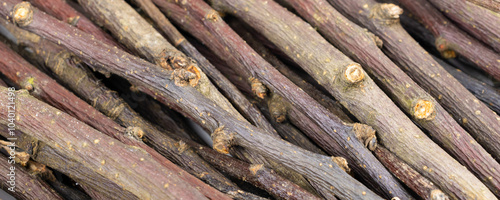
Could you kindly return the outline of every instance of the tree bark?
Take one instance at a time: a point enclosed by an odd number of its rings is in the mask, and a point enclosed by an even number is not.
[[[480,181],[469,172],[431,140],[395,105],[391,101],[375,84],[365,73],[359,64],[355,63],[332,46],[315,31],[311,26],[273,2],[264,3],[264,1],[249,2],[237,1],[213,0],[213,4],[215,8],[235,15],[264,35],[320,83],[354,115],[362,122],[372,126],[376,129],[381,142],[397,155],[416,168],[420,169],[424,165],[432,168],[432,172],[420,170],[424,174],[449,192],[453,192],[458,196],[465,197],[472,194],[480,198],[490,199],[495,197]],[[456,178],[457,182],[453,183],[448,182],[449,176],[454,174],[460,174],[460,178]],[[298,38],[308,38],[306,41]],[[358,13],[359,9],[351,12]]]
[[[128,132],[138,139],[142,139],[147,144],[164,156],[193,175],[209,184],[220,191],[227,193],[232,193],[239,195],[245,194],[233,192],[240,190],[236,185],[213,168],[190,149],[182,145],[167,135],[174,135],[169,132],[162,132],[146,121],[129,107],[126,102],[115,93],[98,81],[96,77],[83,66],[75,55],[67,51],[61,47],[36,35],[20,29],[11,24],[3,24],[17,39],[17,45],[30,47],[35,53],[34,57],[42,62],[45,62],[45,66],[51,70],[55,76],[88,102],[115,121],[125,127],[129,127]]]
[[[51,15],[60,20],[70,24],[74,26],[83,31],[92,35],[97,39],[111,46],[121,47],[122,46],[118,43],[109,35],[100,28],[93,24],[89,19],[65,2],[65,0],[29,0],[32,4],[41,10]]]
[[[475,4],[483,7],[498,13],[499,11],[500,13],[500,1],[496,0],[468,0],[466,1],[471,2]]]
[[[345,173],[328,157],[306,151],[277,139],[269,135],[262,130],[246,122],[232,119],[231,115],[203,96],[193,88],[174,81],[175,73],[159,69],[154,65],[132,56],[121,50],[108,51],[109,46],[92,40],[90,36],[65,24],[60,22],[26,3],[14,0],[8,0],[5,6],[0,6],[0,15],[7,16],[25,29],[30,30],[53,41],[58,41],[64,46],[79,55],[84,61],[96,63],[96,68],[104,69],[125,78],[138,88],[137,89],[157,98],[161,102],[174,108],[178,111],[191,118],[208,130],[213,131],[212,137],[216,142],[215,149],[221,152],[227,152],[228,148],[238,145],[248,149],[252,149],[257,153],[269,159],[295,170],[310,180],[320,185],[326,190],[330,189],[348,198],[357,198],[380,199],[374,193]],[[31,20],[27,20],[14,13],[25,12],[32,14]],[[16,9],[12,14],[17,17],[10,16],[15,5]]]
[[[461,122],[461,124],[497,161],[500,157],[500,144],[491,141],[500,141],[500,117],[497,115],[475,97],[434,60],[427,51],[421,48],[417,42],[403,29],[399,23],[399,15],[401,10],[393,4],[379,4],[370,0],[365,0],[353,2],[343,2],[336,0],[329,0],[330,3],[353,21],[364,26],[377,35],[383,40],[385,53],[395,62],[420,86],[431,94],[454,118],[457,122]],[[371,16],[377,13],[384,12],[384,8],[387,11],[392,10],[397,12],[392,18],[385,15]],[[440,184],[437,181],[433,180],[436,184]],[[362,7],[366,4],[368,8]],[[359,14],[359,10],[364,11]]]
[[[31,154],[33,159],[64,173],[77,181],[81,181],[90,184],[96,189],[104,190],[110,199],[170,199],[185,198],[208,199],[203,194],[175,173],[178,172],[162,167],[157,167],[163,165],[152,158],[150,154],[138,147],[124,144],[117,140],[104,135],[96,130],[72,117],[32,97],[25,91],[15,92],[16,120],[16,131],[17,144]],[[0,88],[1,97],[0,103],[6,105],[8,101],[6,88]],[[8,124],[6,107],[2,107],[0,124]],[[112,183],[118,187],[114,188],[104,182],[100,182],[99,178],[106,179],[108,183]],[[50,158],[48,154],[39,154],[41,150],[47,152],[44,146],[51,150]],[[83,168],[91,169],[89,171],[78,171]]]
[[[268,49],[262,44],[257,41],[258,40],[252,36],[259,33],[247,31],[243,25],[236,20],[232,20],[234,21],[228,23],[234,31],[240,35],[242,39],[257,52],[270,64],[274,67],[282,74],[299,87],[324,107],[333,114],[337,116],[345,122],[353,123],[353,122],[346,113],[342,110],[342,106],[336,101],[327,96],[303,78],[293,71],[286,65],[282,62]]]
[[[435,58],[441,66],[445,69],[455,78],[466,88],[480,100],[484,102],[491,109],[496,113],[500,113],[500,92],[494,88],[464,73],[460,70],[453,67],[438,58]]]
[[[403,182],[414,191],[423,199],[432,200],[447,200],[450,198],[445,194],[433,183],[423,176],[410,166],[408,165],[393,154],[388,150],[383,147],[379,146],[373,151],[377,157],[396,177]]]
[[[372,34],[364,30],[344,17],[324,0],[284,0],[290,5],[303,17],[318,29],[332,44],[336,44],[341,50],[362,64],[369,73],[373,75],[391,97],[414,121],[428,131],[431,137],[456,159],[476,175],[496,194],[500,194],[500,170],[500,164],[463,129],[445,110],[433,97],[426,92],[387,57],[383,53],[376,44],[377,38]]]
[[[0,178],[2,189],[17,199],[36,200],[34,199],[55,200],[62,200],[63,198],[54,190],[46,183],[38,177],[30,174],[25,168],[20,165],[16,164],[10,164],[8,159],[5,155],[0,155]],[[13,173],[11,172],[15,173],[14,177],[15,177],[13,190],[8,189],[13,186],[8,182],[11,181],[9,173]],[[7,99],[7,96],[2,95],[3,98]],[[3,130],[2,126],[2,132],[8,132]]]
[[[251,104],[241,92],[225,77],[188,41],[182,35],[168,20],[158,8],[154,4],[151,0],[134,0],[155,22],[163,33],[174,46],[178,48],[197,61],[199,66],[217,86],[221,91],[247,120],[256,126],[264,129],[269,132],[275,132],[271,125],[255,106]]]
[[[487,47],[477,40],[461,30],[457,27],[427,1],[420,0],[416,1],[406,0],[399,0],[400,3],[406,8],[423,24],[429,29],[436,39],[435,44],[437,48],[441,53],[444,58],[454,58],[455,52],[461,55],[498,80],[500,80],[500,55]]]
[[[263,82],[267,87],[284,98],[291,103],[292,107],[302,113],[307,113],[306,117],[310,118],[314,125],[320,126],[323,132],[310,132],[315,135],[309,135],[310,138],[320,138],[330,142],[324,142],[321,144],[328,147],[320,146],[324,149],[335,150],[327,153],[333,155],[345,157],[352,166],[355,171],[366,179],[370,181],[374,189],[379,190],[381,185],[387,197],[398,196],[404,198],[409,196],[406,192],[390,173],[388,173],[369,151],[359,141],[349,139],[355,137],[356,130],[353,128],[354,124],[346,124],[337,117],[331,114],[313,99],[276,70],[254,51],[235,33],[230,28],[209,6],[199,1],[188,1],[179,5],[171,2],[161,1],[154,1],[170,17],[186,30],[199,39],[213,51],[218,53],[220,58],[226,59],[227,62],[246,79],[252,76]],[[379,179],[380,175],[384,179]],[[212,34],[205,34],[208,32]]]
[[[5,44],[0,43],[0,50],[5,56],[0,57],[0,71],[15,83],[21,87],[30,90],[33,95],[53,105],[55,105],[64,112],[66,112],[76,118],[83,121],[105,134],[121,141],[126,144],[138,146],[142,148],[152,155],[156,159],[165,167],[177,172],[184,172],[152,149],[143,143],[127,136],[127,131],[122,127],[80,99],[50,78],[32,66],[21,57],[8,48]],[[183,174],[182,178],[186,181],[199,187],[200,191],[205,192],[207,196],[215,195],[216,196],[221,195],[214,189],[188,174]]]
[[[119,37],[119,41],[124,44],[130,49],[133,50],[142,57],[168,70],[172,70],[180,68],[184,68],[196,74],[196,79],[190,79],[190,83],[202,94],[215,102],[221,107],[239,119],[244,121],[244,118],[231,104],[216,88],[207,77],[204,72],[199,70],[197,63],[176,49],[159,33],[129,5],[123,0],[102,1],[96,0],[79,0],[80,5],[98,21],[100,22],[116,36]]]
[[[489,45],[491,47],[498,53],[500,53],[500,30],[497,28],[500,27],[500,13],[496,13],[492,11],[465,0],[459,0],[455,1],[449,0],[429,0],[434,6],[455,22],[460,25],[461,29],[465,30],[478,39]],[[496,74],[496,79],[500,81],[500,76]],[[498,62],[497,64],[493,66],[498,66]]]
[[[183,140],[190,146],[202,157],[213,165],[228,175],[250,183],[270,193],[274,197],[278,199],[320,199],[293,183],[277,174],[272,170],[258,164],[250,164],[219,153],[214,150],[205,147],[192,141]]]

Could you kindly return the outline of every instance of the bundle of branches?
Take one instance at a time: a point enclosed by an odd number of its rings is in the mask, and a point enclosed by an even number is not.
[[[181,0],[112,0],[108,1],[88,0],[69,1],[57,0],[5,0],[0,3],[0,146],[3,189],[18,199],[344,199],[497,199],[500,195],[500,143],[499,90],[496,85],[500,72],[498,2],[485,0],[435,0],[399,1],[410,13],[403,17],[405,29],[398,23],[403,10],[388,0],[381,3],[370,0],[345,1],[341,0]],[[140,101],[131,101],[131,96],[143,95]]]

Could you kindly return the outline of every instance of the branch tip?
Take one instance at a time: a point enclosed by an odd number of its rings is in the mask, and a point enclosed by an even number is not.
[[[449,197],[444,193],[442,191],[438,189],[435,189],[431,191],[430,196],[431,200],[449,200]]]

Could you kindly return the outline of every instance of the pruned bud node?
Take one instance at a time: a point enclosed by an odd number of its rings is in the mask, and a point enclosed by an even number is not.
[[[344,75],[348,83],[354,84],[360,82],[364,79],[365,76],[362,68],[360,64],[356,63],[352,63],[347,66],[344,72]]]

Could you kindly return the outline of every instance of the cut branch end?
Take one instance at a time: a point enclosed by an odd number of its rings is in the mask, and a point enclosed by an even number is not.
[[[28,2],[22,2],[18,4],[13,8],[13,19],[14,23],[20,26],[25,26],[29,24],[33,21],[33,8],[32,8],[30,3]]]
[[[434,189],[436,190],[432,190],[430,194],[431,200],[449,200],[449,197],[444,193],[440,190],[438,189]]]
[[[434,105],[431,101],[425,100],[418,100],[415,106],[414,107],[414,114],[415,118],[420,119],[432,120],[435,116],[435,112]]]
[[[233,135],[228,133],[225,131],[224,130],[224,126],[222,126],[218,128],[212,133],[213,147],[216,151],[217,151],[221,153],[227,154],[229,153],[229,149],[231,146],[231,144],[233,139]]]
[[[365,146],[366,147],[372,151],[377,147],[377,138],[375,133],[376,131],[370,126],[364,124],[356,123],[353,126],[353,130],[355,134],[357,139],[362,142]]]
[[[346,79],[349,83],[354,84],[362,81],[363,80],[365,75],[364,76],[363,70],[360,64],[356,63],[352,63],[347,66],[344,72],[344,75]]]
[[[342,170],[348,173],[350,172],[350,168],[348,167],[348,163],[346,159],[342,157],[332,157],[332,161],[336,163]]]

